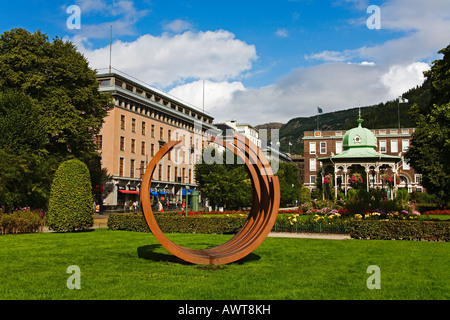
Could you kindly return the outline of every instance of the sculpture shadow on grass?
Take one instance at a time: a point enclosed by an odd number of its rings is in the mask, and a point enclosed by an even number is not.
[[[155,244],[151,245],[147,245],[143,246],[137,248],[138,257],[142,259],[149,260],[157,262],[167,262],[180,264],[185,265],[194,265],[191,263],[183,260],[169,253],[157,252],[164,247],[159,244]],[[230,264],[231,265],[235,264],[237,265],[241,265],[251,261],[256,261],[262,259],[258,254],[251,253],[243,258],[237,261]],[[208,249],[214,247],[213,245],[205,244],[199,244],[202,245],[208,245]]]

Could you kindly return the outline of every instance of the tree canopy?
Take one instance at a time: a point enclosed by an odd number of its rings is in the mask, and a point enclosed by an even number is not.
[[[450,157],[450,45],[440,51],[438,51],[444,55],[442,60],[436,60],[430,70],[424,73],[427,78],[426,83],[430,93],[430,100],[428,104],[419,106],[418,104],[413,105],[411,109],[411,113],[416,120],[417,125],[410,148],[406,155],[415,171],[422,174],[422,185],[426,188],[427,192],[435,195],[444,204],[450,201],[450,167],[448,164]]]
[[[0,155],[0,167],[4,170],[0,171],[0,203],[10,209],[19,206],[45,207],[49,197],[51,181],[54,173],[61,162],[71,158],[78,158],[87,164],[95,155],[94,137],[100,130],[110,104],[110,97],[99,92],[96,71],[90,68],[88,62],[72,43],[56,38],[50,42],[45,34],[39,31],[32,33],[23,29],[15,29],[0,34]]]

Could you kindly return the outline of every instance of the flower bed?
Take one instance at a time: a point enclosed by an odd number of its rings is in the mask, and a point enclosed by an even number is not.
[[[430,215],[450,215],[450,210],[434,210],[430,211],[427,211],[422,214],[429,216]]]

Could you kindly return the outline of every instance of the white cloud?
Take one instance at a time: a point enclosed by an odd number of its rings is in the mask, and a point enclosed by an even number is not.
[[[219,30],[220,31],[194,32],[189,31],[175,35],[164,34],[160,36],[144,35],[131,42],[116,41],[113,45],[112,66],[141,80],[156,86],[167,88],[197,79],[208,79],[216,81],[221,81],[238,78],[251,69],[253,61],[257,59],[255,47],[235,38],[234,34],[227,31]],[[80,46],[80,51],[85,54],[90,62],[91,67],[98,69],[107,67],[109,59],[109,47],[91,50]]]
[[[184,101],[191,103],[199,108],[203,108],[203,98],[204,100],[205,111],[209,111],[216,109],[226,108],[233,103],[233,97],[236,92],[244,91],[246,90],[242,82],[237,81],[231,82],[223,81],[219,82],[205,81],[203,84],[203,81],[199,80],[176,87],[169,91],[170,94],[179,98]]]
[[[407,65],[394,65],[390,67],[388,72],[383,75],[380,80],[385,86],[389,88],[389,93],[391,97],[398,96],[410,89],[418,85],[421,85],[425,79],[423,72],[429,70],[430,66],[428,64],[421,62],[418,62]]]
[[[274,33],[279,37],[284,38],[287,38],[289,35],[287,29],[283,28],[281,29],[276,29],[278,30]]]
[[[149,10],[138,10],[135,6],[133,1],[129,0],[110,1],[102,0],[77,0],[76,3],[81,9],[81,29],[76,31],[76,35],[71,39],[75,44],[81,47],[90,46],[89,39],[100,39],[109,38],[110,30],[110,26],[113,25],[113,31],[115,36],[124,36],[134,35],[136,32],[134,26],[140,19],[148,14]],[[82,16],[88,16],[92,14],[100,14],[111,19],[110,21],[98,24],[87,24]]]
[[[191,29],[192,28],[192,24],[186,21],[180,19],[176,19],[164,25],[164,30],[171,31],[177,33],[187,30]]]

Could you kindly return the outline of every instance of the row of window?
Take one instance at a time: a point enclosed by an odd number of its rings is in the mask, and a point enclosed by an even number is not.
[[[319,144],[319,148],[320,154],[327,154],[327,142],[320,142]],[[336,140],[335,145],[336,154],[340,154],[343,150],[343,148],[342,141],[337,141]],[[316,154],[316,142],[310,142],[309,145],[309,154]]]
[[[178,131],[175,131],[175,137],[172,137],[172,130],[168,129],[167,132],[167,141],[168,141],[174,138],[177,142],[181,135],[186,139],[186,134],[180,134]],[[141,135],[145,137],[147,133],[146,131],[147,125],[145,121],[141,121]],[[121,114],[121,129],[124,130],[126,129],[126,116]],[[150,124],[150,137],[155,139],[155,131],[156,127],[154,124]],[[131,132],[136,134],[136,119],[132,118],[131,121]],[[160,126],[159,131],[159,140],[166,141],[164,138],[164,128]],[[199,148],[199,138],[195,139],[195,149]],[[190,146],[194,147],[193,141],[194,141],[193,137],[191,135],[190,140]],[[204,143],[206,142],[202,141],[202,149],[205,147]],[[121,149],[123,152],[122,148]]]
[[[167,164],[165,174],[164,169],[162,164],[159,164],[157,168],[154,173],[153,179],[160,181],[176,182],[185,183],[192,183],[192,169],[180,168],[176,166],[168,165]],[[136,168],[136,159],[130,159],[129,166],[129,178],[138,178],[142,179],[145,173],[146,165],[146,161],[140,161],[139,168]],[[125,158],[120,156],[119,161],[119,177],[125,177]],[[138,175],[135,171],[139,171]],[[186,176],[186,172],[189,174]]]
[[[390,153],[398,153],[399,149],[398,140],[394,139],[390,141]],[[387,148],[388,140],[379,140],[379,149],[381,153],[386,153],[388,149]],[[327,142],[319,142],[319,150],[320,154],[327,154]],[[405,139],[401,141],[402,145],[402,152],[407,152],[409,148],[410,143],[410,139]],[[316,142],[309,142],[309,154],[317,154],[316,146]],[[336,141],[335,146],[336,154],[340,154],[343,150],[342,141]]]

